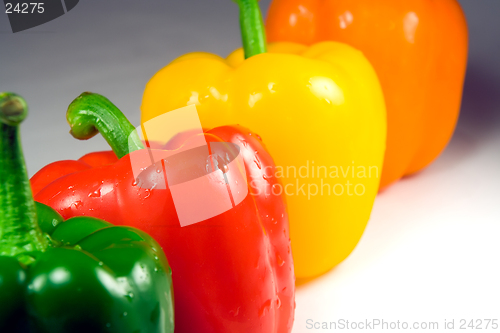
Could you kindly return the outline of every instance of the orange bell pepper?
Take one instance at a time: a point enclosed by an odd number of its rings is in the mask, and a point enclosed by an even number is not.
[[[380,187],[386,186],[404,176],[421,170],[434,160],[446,146],[453,133],[458,118],[466,66],[468,35],[465,17],[457,0],[285,0],[274,0],[271,5],[267,20],[268,41],[286,41],[311,44],[321,41],[332,40],[346,43],[362,51],[375,68],[384,92],[387,110],[388,124],[387,145]]]

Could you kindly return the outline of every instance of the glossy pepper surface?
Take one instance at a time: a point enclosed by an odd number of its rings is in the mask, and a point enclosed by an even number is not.
[[[170,333],[174,331],[171,271],[165,256],[159,245],[147,234],[135,228],[114,226],[110,223],[91,217],[77,217],[64,221],[62,217],[51,208],[33,200],[19,139],[19,125],[27,114],[26,104],[21,97],[10,93],[0,93],[0,309],[0,332],[145,332]]]
[[[282,196],[265,196],[272,186],[279,184],[279,180],[271,176],[264,179],[264,170],[274,170],[274,164],[259,138],[245,128],[238,126],[227,126],[211,129],[203,134],[207,142],[223,142],[239,144],[246,171],[250,192],[240,204],[224,213],[192,225],[181,227],[169,186],[165,189],[153,186],[149,188],[140,186],[131,169],[132,160],[149,161],[149,149],[142,149],[140,140],[135,141],[138,149],[126,155],[128,137],[134,130],[115,106],[102,96],[85,92],[70,105],[67,116],[75,137],[85,139],[96,133],[96,125],[120,159],[104,152],[88,155],[78,161],[62,161],[51,164],[40,170],[32,179],[33,188],[41,189],[34,195],[36,199],[56,209],[63,217],[86,216],[104,218],[113,223],[131,225],[150,233],[162,246],[172,267],[175,297],[175,312],[176,332],[260,332],[279,333],[291,331],[294,315],[294,274],[285,201]],[[155,185],[168,181],[157,167],[147,164],[140,179],[151,179]],[[193,204],[192,210],[200,209]]]
[[[381,182],[382,188],[404,176],[421,170],[434,160],[446,146],[454,131],[459,112],[466,66],[468,37],[466,21],[458,1],[454,0],[312,0],[272,0],[267,19],[267,31],[270,41],[284,41],[308,44],[331,40],[347,43],[362,51],[375,68],[383,88],[387,109],[387,120],[388,124],[387,145]]]
[[[146,86],[142,104],[142,123],[150,120],[166,110],[171,110],[194,103],[199,111],[202,125],[209,128],[229,123],[238,123],[251,128],[262,137],[277,164],[278,172],[274,175],[284,182],[273,193],[286,193],[290,220],[290,228],[296,276],[300,278],[311,277],[327,271],[347,257],[357,244],[367,223],[378,188],[385,145],[386,122],[383,95],[375,72],[362,53],[345,44],[330,42],[316,44],[309,47],[292,43],[277,43],[266,46],[260,14],[256,1],[241,1],[241,19],[244,48],[235,51],[225,59],[213,54],[193,53],[179,57],[155,74]]]

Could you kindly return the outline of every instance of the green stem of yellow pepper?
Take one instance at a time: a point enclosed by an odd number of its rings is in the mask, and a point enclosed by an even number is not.
[[[35,206],[27,173],[20,142],[19,124],[24,120],[28,112],[27,104],[22,97],[12,93],[0,93],[0,256],[18,257],[21,262],[29,263],[29,259],[23,254],[34,251],[44,251],[48,246],[48,239],[44,237],[38,225]]]
[[[246,58],[252,57],[252,56],[267,52],[265,30],[262,17],[257,0],[232,0],[237,3],[240,9],[240,22],[242,41],[245,57]]]

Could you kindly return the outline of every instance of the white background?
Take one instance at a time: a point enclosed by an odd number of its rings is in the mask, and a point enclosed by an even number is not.
[[[378,319],[388,322],[439,322],[439,332],[444,331],[444,321],[455,320],[455,332],[467,332],[479,330],[458,330],[461,319],[500,319],[500,270],[499,265],[500,243],[500,67],[500,0],[462,0],[470,31],[470,56],[461,117],[455,134],[449,146],[436,162],[418,175],[402,180],[378,196],[366,231],[359,245],[347,260],[329,273],[297,287],[295,333],[315,331],[307,328],[306,320],[331,322],[340,320],[359,321]],[[0,12],[0,91],[15,91],[25,96],[31,108],[29,117],[22,127],[22,138],[30,175],[46,164],[59,159],[75,159],[88,152],[109,149],[100,136],[85,142],[74,140],[68,133],[65,115],[66,106],[83,91],[88,90],[104,94],[119,106],[136,126],[139,121],[139,107],[145,82],[158,70],[176,57],[187,52],[201,50],[226,55],[240,44],[237,7],[229,0],[151,1],[86,0],[79,3],[71,12],[53,21],[22,33],[12,34],[5,15]],[[262,8],[267,8],[269,1],[261,1]],[[349,329],[354,332],[367,330]]]

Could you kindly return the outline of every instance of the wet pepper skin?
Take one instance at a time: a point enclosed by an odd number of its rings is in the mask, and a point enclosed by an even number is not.
[[[147,234],[137,229],[123,226],[118,227],[102,220],[89,217],[77,217],[64,221],[62,217],[51,208],[36,202],[37,214],[41,231],[52,238],[53,245],[44,252],[33,252],[29,254],[36,262],[25,266],[12,257],[0,256],[0,330],[5,329],[9,332],[16,332],[24,328],[27,332],[74,333],[101,332],[134,333],[141,332],[174,333],[174,316],[171,271],[161,247]],[[25,315],[26,312],[31,321],[29,328],[23,326],[29,323]]]
[[[468,35],[465,17],[458,2],[453,0],[272,0],[267,19],[268,41],[285,41],[301,43],[309,45],[322,41],[332,40],[346,43],[362,51],[375,68],[383,88],[387,107],[388,132],[387,137],[387,147],[382,175],[381,188],[386,186],[406,175],[414,173],[424,168],[438,156],[448,143],[453,133],[459,113],[467,58]]]
[[[295,305],[294,301],[295,283],[286,208],[283,197],[266,195],[279,180],[271,176],[264,178],[264,170],[274,171],[274,162],[257,136],[241,126],[224,126],[205,132],[206,142],[232,142],[240,146],[249,182],[254,182],[249,188],[249,195],[236,207],[220,215],[186,227],[180,227],[179,222],[169,189],[146,189],[136,185],[131,168],[131,159],[149,161],[149,155],[146,149],[134,151],[118,160],[111,152],[100,152],[85,156],[78,161],[62,161],[51,164],[42,169],[31,179],[32,187],[39,190],[35,195],[36,200],[51,206],[66,218],[76,216],[90,216],[106,219],[116,225],[130,225],[149,233],[162,245],[173,271],[176,332],[214,332],[283,333],[292,331]],[[141,177],[148,177],[154,182],[164,182],[163,173],[156,173],[156,167],[146,169]]]
[[[21,97],[12,93],[0,93],[0,332],[61,333],[74,332],[119,333],[174,333],[171,271],[162,249],[151,237],[140,230],[124,226],[115,226],[105,221],[90,217],[77,217],[64,221],[62,217],[51,208],[33,200],[20,143],[19,126],[27,115],[27,104]]]

